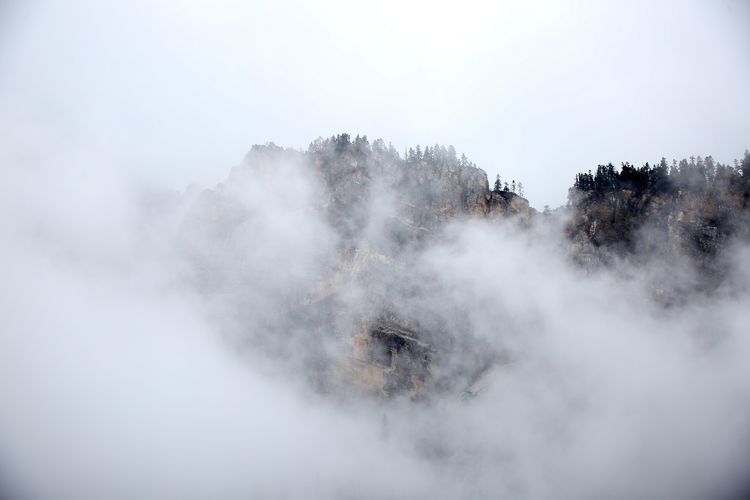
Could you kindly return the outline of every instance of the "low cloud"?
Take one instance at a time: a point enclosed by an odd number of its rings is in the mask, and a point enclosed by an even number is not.
[[[739,494],[747,481],[750,406],[748,316],[747,248],[733,250],[735,270],[726,288],[665,310],[654,298],[653,276],[671,272],[661,261],[630,268],[585,272],[570,259],[560,222],[540,215],[529,229],[510,221],[457,220],[423,244],[411,246],[394,261],[379,253],[392,238],[393,205],[398,198],[386,185],[375,184],[363,205],[364,225],[357,254],[352,259],[340,229],[324,215],[331,204],[318,174],[293,152],[285,159],[236,168],[227,182],[210,191],[191,189],[181,194],[143,186],[126,177],[97,175],[89,158],[73,156],[64,175],[43,161],[33,171],[12,170],[4,196],[0,364],[0,476],[7,497],[32,499],[259,498],[714,498]],[[443,373],[466,383],[419,402],[358,396],[334,378],[347,339],[336,332],[354,333],[359,315],[375,314],[382,306],[429,331]],[[332,288],[342,312],[332,317],[309,314],[303,306]],[[481,362],[490,368],[471,378]]]

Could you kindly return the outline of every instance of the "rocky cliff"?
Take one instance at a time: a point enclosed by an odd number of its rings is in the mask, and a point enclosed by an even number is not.
[[[408,151],[404,158],[382,141],[343,135],[314,141],[305,152],[271,145],[253,147],[242,163],[233,169],[226,182],[200,195],[185,220],[186,245],[195,263],[195,280],[203,293],[232,299],[222,303],[223,312],[237,317],[234,334],[246,342],[264,342],[266,351],[285,357],[297,356],[320,391],[362,390],[381,396],[405,395],[415,399],[437,390],[472,393],[483,372],[505,359],[503,353],[488,348],[475,336],[465,310],[439,311],[431,276],[420,269],[420,258],[432,243],[441,239],[450,223],[470,220],[513,221],[528,229],[539,220],[551,239],[564,232],[571,258],[584,269],[616,265],[627,273],[627,267],[650,266],[654,296],[665,305],[694,292],[714,290],[725,279],[724,255],[734,239],[750,239],[749,196],[750,154],[739,168],[697,162],[669,171],[666,166],[616,169],[610,165],[577,177],[563,224],[556,225],[557,217],[538,216],[525,199],[508,190],[490,190],[485,172],[451,149],[439,146]],[[284,310],[268,308],[267,323],[284,323],[282,336],[254,335],[243,318],[243,293],[255,293],[252,302],[284,303]],[[277,275],[267,284],[266,272],[227,272],[221,262],[226,258],[252,261],[247,268],[268,267]],[[267,242],[286,258],[251,253],[255,240]],[[298,260],[291,270],[273,267]],[[453,307],[448,299],[440,307]]]
[[[658,262],[667,270],[679,263],[697,270],[695,289],[708,291],[721,284],[726,276],[726,252],[734,241],[750,240],[750,155],[746,154],[744,161],[735,168],[704,161],[700,157],[682,161],[669,171],[664,160],[660,166],[635,168],[625,164],[620,172],[611,166],[600,166],[595,177],[591,174],[580,174],[569,195],[571,217],[566,227],[574,260],[588,268],[612,264],[615,260],[636,265]]]
[[[303,362],[322,391],[345,380],[371,393],[382,395],[404,394],[416,399],[428,388],[468,385],[496,353],[482,353],[478,341],[476,357],[462,356],[470,365],[460,366],[447,362],[458,338],[468,339],[471,332],[459,325],[450,329],[436,320],[434,312],[403,304],[403,298],[428,292],[403,291],[403,276],[414,272],[416,255],[452,221],[476,218],[511,219],[528,226],[536,213],[524,198],[510,191],[490,191],[486,173],[450,148],[438,146],[407,152],[405,159],[380,139],[371,145],[365,138],[344,135],[314,141],[306,152],[269,145],[253,147],[242,163],[233,169],[226,182],[200,195],[185,223],[187,240],[209,242],[211,253],[196,251],[196,268],[213,270],[202,275],[215,276],[226,247],[259,219],[258,212],[266,212],[284,224],[284,213],[306,213],[305,226],[313,222],[321,226],[310,241],[330,240],[324,266],[317,266],[314,273],[296,281],[284,291],[291,332],[296,324],[308,325],[306,337],[297,342],[306,343],[308,355]],[[235,276],[201,285],[212,294],[225,294],[228,287],[243,286]],[[336,339],[333,348],[325,347],[330,339]],[[282,188],[273,188],[281,177]],[[268,349],[284,349],[274,345]]]

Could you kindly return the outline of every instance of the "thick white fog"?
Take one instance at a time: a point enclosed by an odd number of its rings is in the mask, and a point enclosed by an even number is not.
[[[468,328],[467,343],[480,342],[505,356],[472,390],[473,397],[451,392],[423,402],[340,396],[315,389],[301,361],[311,346],[312,327],[284,315],[300,288],[327,277],[335,265],[335,232],[316,208],[322,199],[318,177],[295,162],[247,171],[236,170],[219,190],[234,205],[214,214],[199,203],[199,190],[176,193],[138,187],[112,175],[97,175],[95,165],[106,169],[107,159],[47,155],[32,168],[11,170],[4,183],[2,201],[2,331],[0,339],[0,468],[4,495],[20,499],[309,498],[711,498],[730,497],[747,486],[750,403],[747,248],[736,248],[732,282],[713,296],[691,298],[687,305],[665,309],[653,300],[653,268],[585,273],[568,259],[558,222],[540,219],[528,230],[510,222],[457,220],[437,241],[411,257],[412,266],[399,270],[395,301],[400,311],[433,311],[449,326]],[[384,198],[376,196],[369,205],[367,244],[376,244]],[[346,297],[351,307],[368,307],[368,291],[353,286]],[[244,209],[252,216],[236,221],[225,216]],[[323,338],[334,360],[336,339]]]
[[[653,161],[662,156],[709,154],[726,163],[747,147],[750,70],[747,59],[746,3],[726,2],[498,2],[392,2],[355,7],[345,2],[217,2],[104,1],[0,2],[0,498],[16,500],[124,500],[290,498],[735,499],[750,490],[750,248],[739,243],[725,251],[729,271],[722,287],[665,305],[658,292],[700,279],[681,256],[586,270],[572,261],[561,216],[536,216],[532,224],[461,217],[396,260],[389,260],[395,196],[386,182],[372,181],[370,199],[356,206],[359,252],[342,260],[341,228],[323,215],[329,204],[317,173],[293,157],[257,169],[230,168],[256,142],[304,147],[317,136],[347,131],[392,139],[399,152],[411,144],[454,143],[490,174],[523,180],[534,206],[562,204],[575,172],[609,161]],[[444,354],[441,367],[457,386],[420,401],[362,395],[335,373],[347,347],[338,332],[356,332],[358,317],[379,314],[385,296],[391,312],[417,320]],[[325,319],[299,311],[335,287],[341,315]],[[491,368],[476,381],[466,372],[485,364]]]

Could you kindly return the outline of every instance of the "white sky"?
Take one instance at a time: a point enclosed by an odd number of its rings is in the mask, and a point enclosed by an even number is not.
[[[253,143],[271,142],[304,148],[313,138],[345,131],[393,142],[398,149],[417,144],[452,144],[493,176],[521,180],[534,207],[563,204],[575,173],[606,162],[641,161],[709,154],[727,163],[750,147],[750,3],[743,0],[519,1],[466,1],[386,0],[374,3],[286,0],[262,2],[231,0],[210,1],[8,1],[0,8],[0,127],[3,158],[33,163],[34,154],[51,147],[72,155],[94,151],[109,158],[124,174],[180,189],[192,182],[211,185],[222,180]]]

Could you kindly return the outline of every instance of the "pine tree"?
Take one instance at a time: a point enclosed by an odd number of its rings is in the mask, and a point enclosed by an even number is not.
[[[360,154],[367,154],[370,150],[370,145],[366,135],[362,136],[358,135],[355,138],[354,143],[355,151]]]
[[[524,195],[523,185],[519,180],[518,187],[518,192],[519,196],[523,197]]]
[[[516,184],[515,180],[512,180],[511,187],[511,192],[514,194],[516,194]]]
[[[450,145],[449,145],[447,153],[448,153],[448,158],[450,162],[456,162],[457,160],[456,150],[455,150],[454,146]]]
[[[465,167],[469,164],[468,159],[465,154],[462,153],[462,154],[459,161],[459,166],[464,167]]]
[[[706,177],[709,182],[713,182],[715,177],[716,167],[713,157],[710,155],[704,159],[705,171]]]
[[[350,135],[346,133],[341,134],[333,137],[333,141],[337,152],[341,152],[347,149],[350,144],[351,144]]]
[[[501,175],[497,174],[496,179],[494,185],[494,193],[500,193],[502,190],[502,185],[501,181],[500,176]]]

